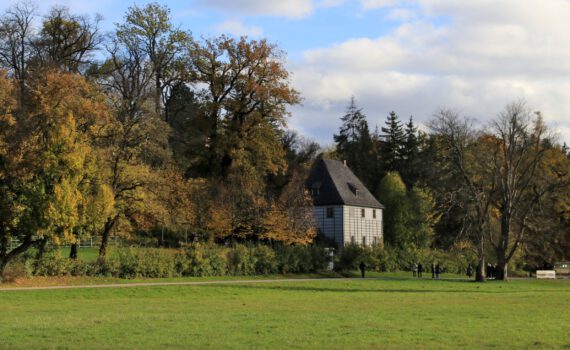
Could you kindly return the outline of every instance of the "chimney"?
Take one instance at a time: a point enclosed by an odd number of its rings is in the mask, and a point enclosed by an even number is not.
[[[343,160],[344,167],[345,166],[347,166],[347,164],[346,160]]]

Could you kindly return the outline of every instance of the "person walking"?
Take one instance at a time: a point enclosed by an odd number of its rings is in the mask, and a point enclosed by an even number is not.
[[[433,262],[431,266],[432,279],[436,278],[435,277],[435,265]]]
[[[471,279],[471,278],[473,274],[473,268],[470,262],[469,265],[468,265],[466,273],[469,279]]]
[[[417,277],[418,268],[418,264],[416,263],[415,262],[412,266],[413,277],[415,277],[413,278]]]
[[[421,263],[422,262],[418,263],[418,278],[422,278],[423,267]]]
[[[362,261],[359,266],[361,273],[362,278],[365,278],[365,274],[366,264]]]
[[[440,271],[440,266],[438,263],[435,267],[435,271],[436,279],[439,279],[441,270]]]

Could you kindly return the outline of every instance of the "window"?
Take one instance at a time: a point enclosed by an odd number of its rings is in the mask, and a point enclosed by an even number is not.
[[[326,217],[329,218],[334,218],[334,208],[326,208]]]
[[[354,196],[358,197],[358,190],[356,186],[357,185],[355,185],[351,183],[347,183],[348,186],[350,190],[354,195]]]
[[[362,245],[365,246],[366,246],[366,236],[363,236],[362,239]]]
[[[376,211],[377,210],[373,209],[372,214],[373,214],[373,218],[376,219]]]
[[[351,244],[355,244],[355,237],[353,236],[351,236],[351,241],[350,239],[351,243]]]
[[[373,238],[373,245],[377,245],[378,244],[378,240],[376,236],[374,237]]]
[[[361,217],[364,218],[365,218],[365,209],[361,209]]]

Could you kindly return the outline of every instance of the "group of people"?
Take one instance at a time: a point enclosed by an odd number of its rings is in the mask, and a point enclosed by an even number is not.
[[[423,278],[423,273],[424,269],[422,264],[418,262],[419,263],[414,263],[412,266],[413,277],[418,278]],[[432,278],[437,279],[439,279],[441,271],[440,265],[438,264],[432,264],[431,267]]]
[[[424,269],[422,264],[419,262],[413,264],[411,268],[414,278],[423,278],[423,273]],[[497,265],[487,264],[486,269],[486,274],[487,278],[496,278]],[[440,279],[441,269],[439,264],[432,264],[431,267],[432,279]],[[474,273],[474,268],[470,262],[466,270],[466,274],[470,279]],[[361,273],[363,279],[365,275],[366,264],[362,260],[359,266]]]
[[[497,276],[497,265],[488,263],[486,267],[486,278],[491,279],[495,279]]]

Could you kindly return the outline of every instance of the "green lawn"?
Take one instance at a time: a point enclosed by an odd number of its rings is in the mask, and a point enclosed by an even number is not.
[[[570,280],[547,281],[519,280],[506,283],[490,282],[484,284],[455,280],[416,280],[397,278],[380,279],[350,280],[345,279],[304,282],[277,282],[269,284],[217,285],[152,287],[10,292],[0,292],[0,348],[5,349],[169,349],[191,348],[196,349],[376,349],[380,348],[395,349],[430,348],[437,349],[473,348],[494,349],[570,349]]]
[[[89,248],[91,247],[83,247],[78,249],[78,259],[81,259],[85,261],[93,261],[97,260],[98,255],[99,251],[98,247]],[[66,257],[68,257],[70,253],[70,247],[62,247],[61,246],[60,251],[61,256]],[[113,248],[109,248],[110,253],[110,255],[113,250]]]

